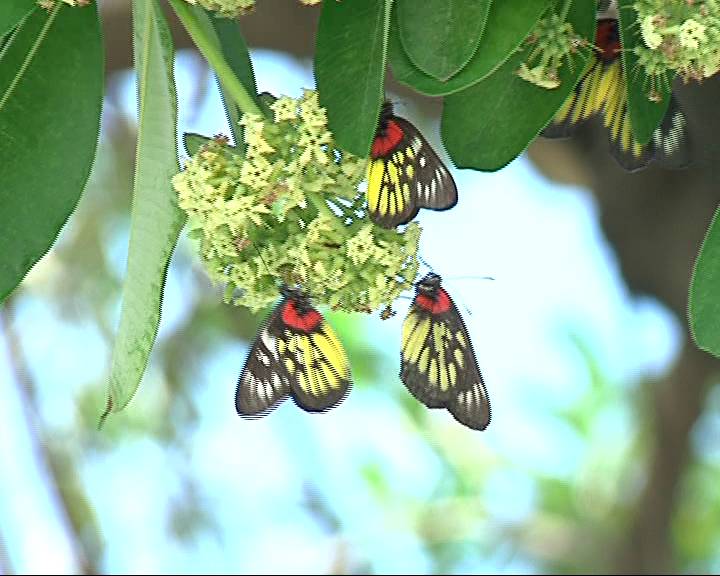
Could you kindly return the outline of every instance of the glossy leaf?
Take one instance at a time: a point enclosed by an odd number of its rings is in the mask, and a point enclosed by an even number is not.
[[[458,72],[465,66],[475,53],[483,33],[491,0],[427,0],[420,2],[413,0],[395,0],[395,7],[399,34],[406,54],[412,63],[425,73],[441,81],[446,80]]]
[[[0,38],[10,31],[14,27],[28,14],[38,6],[34,0],[2,0],[0,3]]]
[[[495,72],[482,81],[465,90],[447,96],[444,101],[441,132],[447,150],[457,166],[492,171],[500,169],[520,154],[552,118],[581,77],[589,56],[589,50],[575,52],[572,65],[566,62],[559,71],[561,83],[559,88],[549,90],[538,87],[518,77],[516,72],[529,55],[526,49],[515,54]],[[591,43],[594,38],[596,22],[595,17],[595,0],[574,0],[568,14],[568,19],[572,24],[576,33]]]
[[[635,138],[639,143],[644,144],[650,140],[654,131],[662,120],[668,108],[670,99],[670,85],[674,76],[668,76],[668,84],[658,83],[655,87],[656,96],[660,96],[660,101],[653,101],[648,98],[651,88],[650,81],[638,63],[638,58],[634,51],[635,46],[644,45],[640,32],[640,25],[637,19],[637,13],[633,6],[635,0],[619,0],[619,19],[622,48],[622,57],[623,69],[628,89],[628,110],[630,115],[632,132]]]
[[[691,282],[689,297],[689,322],[692,335],[698,347],[720,358],[720,299],[718,295],[720,291],[720,209],[717,210],[708,230],[696,262]]]
[[[445,81],[441,81],[426,74],[414,65],[406,53],[400,40],[396,19],[396,11],[394,9],[388,46],[388,59],[395,79],[404,84],[412,87],[422,93],[430,95],[447,95],[464,89],[482,80],[499,67],[520,45],[534,27],[540,16],[550,4],[550,0],[497,0],[491,4],[484,32],[477,49],[468,63],[455,75]]]
[[[91,170],[98,136],[103,90],[103,49],[96,7],[72,8],[60,2],[52,11],[34,10],[11,35],[0,59],[0,163],[0,275],[0,302],[14,289],[33,265],[50,249],[60,230],[76,206]]]
[[[367,156],[376,130],[381,105],[384,99],[384,79],[391,0],[364,0],[360,1],[323,1],[317,36],[314,70],[321,105],[327,109],[329,126],[341,148],[359,156]]]
[[[133,0],[134,60],[138,76],[139,121],[127,272],[123,290],[122,310],[112,358],[110,378],[108,411],[117,412],[125,407],[137,389],[146,367],[159,325],[162,296],[167,269],[180,231],[184,223],[184,215],[177,205],[177,198],[171,184],[171,178],[178,170],[175,132],[177,109],[173,72],[173,47],[166,21],[156,0]]]

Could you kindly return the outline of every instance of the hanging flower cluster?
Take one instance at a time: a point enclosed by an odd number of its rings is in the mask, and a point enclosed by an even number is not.
[[[186,2],[195,5],[197,4],[221,17],[234,18],[250,12],[254,8],[256,0],[186,0]],[[314,5],[319,4],[322,0],[299,0],[302,5]],[[67,2],[72,2],[76,0],[64,0]]]
[[[367,217],[361,184],[365,178],[367,161],[338,150],[328,129],[325,110],[319,106],[316,92],[307,90],[300,99],[285,97],[274,100],[269,109],[272,119],[246,113],[242,119],[244,150],[229,146],[226,139],[218,138],[205,144],[173,179],[180,207],[188,213],[191,235],[199,240],[199,250],[211,279],[226,285],[226,300],[256,311],[276,301],[280,283],[299,284],[315,301],[341,310],[369,312],[391,304],[403,290],[411,288],[417,274],[418,264],[416,259],[420,230],[416,223],[410,224],[403,230],[377,228]]]
[[[576,34],[571,24],[558,15],[554,13],[539,21],[526,42],[534,47],[528,58],[517,71],[518,76],[531,83],[546,89],[553,89],[560,86],[559,70],[565,60],[571,61],[573,54],[584,45],[584,40]]]
[[[641,64],[650,78],[658,80],[669,71],[677,72],[686,80],[701,80],[717,73],[720,69],[720,2],[713,0],[672,1],[664,0],[639,0],[633,4],[637,12],[644,46],[638,46],[635,50]]]

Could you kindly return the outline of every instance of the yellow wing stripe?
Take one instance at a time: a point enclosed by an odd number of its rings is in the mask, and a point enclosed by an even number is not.
[[[609,94],[610,90],[619,86],[619,74],[621,73],[620,62],[616,61],[607,68],[605,74],[602,74],[598,90],[596,96],[595,106],[598,111],[609,98]]]

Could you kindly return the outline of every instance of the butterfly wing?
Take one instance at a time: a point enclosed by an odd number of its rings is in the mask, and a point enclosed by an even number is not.
[[[373,146],[383,152],[370,158],[367,175],[368,185],[367,196],[369,213],[372,220],[381,227],[390,228],[409,222],[416,216],[420,208],[427,208],[440,211],[452,208],[457,202],[457,188],[451,175],[430,145],[415,126],[403,118],[392,116],[388,121],[388,130],[397,143],[390,148]]]
[[[277,306],[269,318],[261,328],[254,342],[240,376],[236,391],[236,409],[239,415],[249,418],[258,418],[267,414],[286,398],[290,391],[290,376],[280,356],[276,325],[281,321],[281,312],[284,302]]]
[[[691,161],[691,143],[686,118],[675,97],[671,94],[668,109],[661,123],[653,134],[651,142],[653,149],[653,157],[662,166],[675,169],[687,168]]]
[[[240,378],[236,394],[236,406],[238,414],[248,417],[261,417],[268,413],[289,395],[299,407],[309,412],[321,412],[333,408],[345,398],[351,386],[351,378],[349,364],[346,354],[335,333],[319,312],[312,307],[299,312],[300,307],[291,298],[285,298],[276,308],[259,334],[251,350]]]
[[[278,339],[279,351],[290,377],[291,395],[298,406],[309,412],[319,412],[329,410],[342,402],[349,392],[352,383],[348,358],[344,349],[330,325],[318,314],[320,322],[309,330],[297,330],[287,326],[283,326],[283,335]]]
[[[595,115],[601,111],[607,93],[617,80],[617,75],[620,70],[619,66],[609,66],[603,63],[600,59],[593,55],[583,76],[562,106],[557,112],[548,126],[542,131],[542,135],[549,138],[563,138],[571,136],[579,124]]]
[[[431,309],[416,295],[403,325],[401,356],[401,379],[410,392],[421,402],[430,408],[447,408],[459,422],[473,429],[484,430],[490,422],[491,412],[488,394],[480,372],[468,333],[460,314],[445,291],[441,289],[441,298],[446,298],[447,306]]]

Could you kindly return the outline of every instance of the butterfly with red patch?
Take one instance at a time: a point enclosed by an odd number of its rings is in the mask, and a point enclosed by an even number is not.
[[[407,388],[417,399],[429,408],[447,408],[458,421],[472,429],[483,430],[489,425],[491,414],[489,398],[465,324],[448,293],[441,285],[441,276],[430,272],[416,283],[416,294],[403,324],[400,377]]]
[[[309,412],[324,412],[338,405],[348,394],[352,384],[349,362],[344,349],[333,330],[318,311],[312,305],[309,298],[302,290],[285,286],[280,289],[283,297],[259,332],[251,349],[238,382],[236,393],[236,410],[242,417],[257,418],[265,415],[290,395],[299,407]]]
[[[372,220],[381,227],[392,228],[411,221],[422,207],[440,211],[452,208],[457,202],[457,189],[451,174],[416,127],[407,120],[395,115],[391,102],[385,102],[382,107],[377,130],[372,146],[367,174],[368,187],[367,192],[368,211]]]
[[[627,99],[627,85],[620,55],[622,49],[617,18],[600,18],[598,22],[596,34],[596,50],[591,57],[585,74],[547,127],[543,130],[542,135],[551,138],[569,137],[580,123],[598,114],[603,116],[604,124],[608,131],[611,153],[622,167],[629,171],[635,171],[643,168],[652,161],[669,168],[682,168],[688,165],[690,158],[690,145],[686,119],[675,98],[671,95],[668,110],[647,144],[641,145],[633,137]]]

